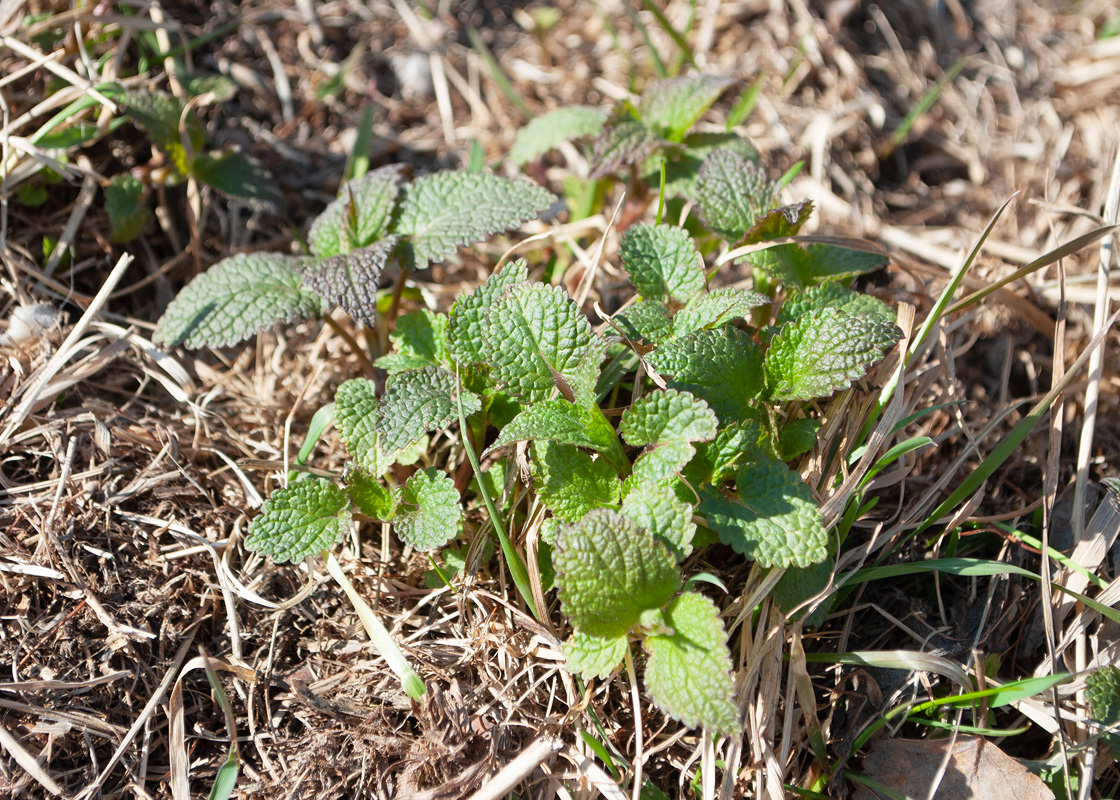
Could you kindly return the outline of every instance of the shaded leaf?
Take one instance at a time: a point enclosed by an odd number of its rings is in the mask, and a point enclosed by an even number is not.
[[[128,93],[120,106],[136,126],[148,134],[153,145],[165,155],[182,177],[191,173],[191,156],[184,147],[180,132],[181,122],[184,127],[187,139],[193,153],[199,153],[204,147],[204,133],[202,121],[193,110],[183,115],[184,107],[177,97],[161,92],[137,91]]]
[[[246,201],[254,208],[276,209],[279,197],[278,192],[267,171],[254,161],[236,151],[214,155],[203,153],[197,153],[192,166],[192,174],[200,181],[226,194]]]
[[[692,552],[691,542],[697,528],[692,521],[693,511],[692,507],[678,499],[671,488],[649,482],[641,482],[633,486],[622,501],[621,513],[635,523],[639,528],[647,530],[668,547],[679,563]]]
[[[731,79],[713,75],[696,75],[670,78],[656,81],[647,87],[638,102],[638,112],[643,123],[664,138],[676,142],[680,141],[687,131],[733,82]]]
[[[1098,668],[1086,677],[1086,697],[1092,710],[1092,720],[1102,726],[1111,726],[1115,729],[1120,721],[1120,667],[1108,665]],[[1120,750],[1120,732],[1113,732],[1105,735],[1103,739],[1111,745],[1114,755]]]
[[[534,442],[530,450],[530,469],[534,485],[542,503],[558,517],[567,521],[580,519],[592,509],[617,503],[620,495],[621,483],[614,468],[603,459],[594,459],[587,453],[573,446],[544,441]]]
[[[376,295],[378,283],[390,255],[397,243],[397,237],[389,236],[368,246],[346,252],[320,261],[306,271],[304,278],[305,284],[330,302],[340,306],[355,319],[370,329],[376,325]]]
[[[393,352],[378,359],[376,365],[393,374],[407,370],[431,366],[440,366],[448,363],[447,348],[447,336],[448,320],[447,316],[433,312],[425,308],[400,316],[390,337],[393,344]]]
[[[425,367],[399,373],[390,378],[377,412],[376,428],[381,437],[381,447],[388,452],[401,450],[417,442],[428,431],[443,428],[459,417],[459,391],[456,376],[445,369],[437,367]],[[469,416],[481,409],[481,402],[477,395],[463,390],[461,397],[464,416]]]
[[[339,194],[315,220],[308,234],[308,242],[312,253],[322,258],[331,258],[372,244],[386,235],[400,190],[405,168],[401,165],[390,165],[370,172],[343,185],[340,189]]]
[[[444,171],[419,178],[405,187],[394,232],[406,238],[402,247],[402,261],[411,268],[424,269],[431,262],[441,260],[455,253],[457,247],[481,241],[492,234],[518,227],[549,207],[555,198],[549,191],[525,181],[511,180],[489,173],[461,171]]]
[[[769,210],[759,214],[738,244],[747,245],[784,237],[795,236],[809,219],[813,209],[812,201],[807,200]]]
[[[765,568],[795,566],[804,567],[827,558],[828,539],[821,513],[811,491],[798,474],[787,468],[783,463],[763,458],[740,468],[736,477],[738,499],[728,499],[711,485],[701,487],[699,511],[724,543]]]
[[[598,134],[608,117],[608,111],[599,108],[587,106],[565,106],[553,110],[534,118],[519,130],[508,158],[516,165],[520,166],[536,158],[565,141],[570,139]]]
[[[401,494],[399,489],[391,489],[383,484],[378,476],[374,476],[359,468],[350,470],[346,476],[347,491],[352,501],[362,514],[380,521],[387,521],[393,518]]]
[[[752,266],[765,270],[782,283],[800,287],[810,286],[823,280],[845,278],[879,269],[887,263],[887,257],[876,254],[824,244],[810,244],[805,249],[794,243],[784,243],[751,253],[745,257]]]
[[[662,141],[657,135],[638,120],[624,118],[607,125],[596,141],[590,162],[590,178],[600,178],[616,173],[619,168],[643,161]]]
[[[689,306],[678,312],[673,318],[672,333],[674,337],[680,337],[699,330],[712,328],[749,315],[752,310],[772,302],[770,298],[759,293],[730,287],[725,287],[698,298]]]
[[[704,224],[729,242],[738,242],[753,225],[757,216],[769,209],[773,195],[773,186],[757,163],[727,149],[717,149],[706,158],[697,176],[696,197]]]
[[[105,188],[105,207],[111,226],[110,241],[117,243],[126,242],[150,231],[155,220],[153,213],[146,203],[147,191],[143,184],[129,173],[122,173],[113,177]]]
[[[658,344],[672,337],[673,319],[668,310],[660,303],[652,300],[640,300],[626,310],[615,315],[613,320],[631,341]]]
[[[157,343],[170,346],[182,343],[191,348],[206,346],[219,347],[233,345],[262,329],[277,323],[316,316],[325,309],[322,298],[303,284],[300,269],[308,263],[306,259],[264,252],[235,255],[223,260],[192,280],[169,305],[159,322],[152,339]]]
[[[643,611],[660,608],[680,589],[680,577],[670,552],[647,531],[639,530],[633,522],[614,511],[599,508],[590,512],[578,522],[562,526],[555,536],[553,559],[560,599],[576,630],[588,635],[609,638],[623,637],[639,620]]]

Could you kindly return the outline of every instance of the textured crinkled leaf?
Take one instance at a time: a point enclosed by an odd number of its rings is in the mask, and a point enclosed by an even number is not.
[[[813,209],[813,201],[807,200],[767,211],[758,215],[751,226],[745,233],[738,245],[748,245],[784,237],[795,236],[810,217]]]
[[[884,352],[895,344],[903,334],[895,324],[879,319],[856,316],[831,308],[810,311],[783,327],[771,343],[765,357],[766,382],[771,397],[781,401],[804,400],[831,395],[836,390],[848,387],[852,381],[863,376],[870,365],[882,358]]]
[[[697,452],[691,444],[685,440],[674,440],[649,449],[638,457],[633,464],[630,480],[637,482],[645,482],[660,483],[678,474]]]
[[[343,254],[324,259],[308,268],[304,276],[304,283],[330,302],[340,306],[355,319],[368,327],[376,326],[376,295],[378,283],[390,255],[398,241],[397,236],[389,236],[368,246],[348,251]]]
[[[659,344],[672,337],[673,319],[668,310],[660,303],[652,300],[641,300],[612,318],[624,334],[632,341]]]
[[[896,315],[887,304],[875,297],[845,288],[835,281],[826,281],[794,293],[783,303],[778,318],[779,325],[789,322],[814,309],[834,308],[853,315],[881,319],[893,323]]]
[[[649,655],[644,678],[649,696],[663,712],[690,727],[701,727],[714,733],[733,735],[739,731],[738,710],[735,700],[731,658],[727,643],[727,636],[714,603],[699,593],[687,593],[675,599],[665,610],[664,616],[674,635],[654,635],[644,641]]]
[[[769,452],[767,436],[760,421],[752,419],[722,428],[712,441],[698,445],[697,454],[686,467],[682,474],[693,486],[708,484],[718,485],[729,479],[734,473],[739,464]]]
[[[1103,726],[1116,726],[1120,721],[1120,667],[1108,665],[1100,667],[1086,677],[1086,696],[1092,710],[1092,719]],[[1120,733],[1113,732],[1102,737],[1111,745],[1114,755],[1120,747]]]
[[[498,437],[483,454],[485,456],[500,448],[519,441],[549,441],[560,444],[591,449],[604,455],[616,470],[629,470],[629,461],[620,446],[613,428],[597,407],[591,408],[579,406],[564,400],[554,399],[539,402],[522,410],[513,420],[502,428]]]
[[[598,381],[601,376],[601,365],[611,343],[602,337],[593,334],[586,351],[564,377],[572,393],[573,402],[590,409],[597,408],[598,397],[597,392]]]
[[[647,357],[647,362],[662,374],[672,376],[668,384],[671,388],[683,389],[706,401],[725,425],[753,416],[753,402],[763,387],[762,355],[760,347],[744,332],[730,325],[712,330],[699,331],[663,344]]]
[[[228,195],[241,199],[254,208],[275,210],[278,202],[278,191],[268,172],[257,162],[237,152],[226,152],[214,155],[207,153],[197,153],[192,166],[192,174],[200,181]]]
[[[598,138],[595,143],[590,163],[590,178],[600,178],[613,174],[621,167],[642,162],[663,140],[638,120],[623,118],[607,125]]]
[[[458,386],[456,376],[445,369],[437,367],[425,367],[398,373],[390,378],[377,412],[376,428],[381,437],[381,447],[389,453],[408,447],[429,431],[444,428],[459,417]],[[464,416],[469,416],[482,408],[479,396],[463,390],[461,400]]]
[[[329,258],[369,245],[382,238],[388,230],[399,192],[404,170],[403,165],[390,165],[370,172],[343,185],[340,189],[339,194],[315,220],[308,234],[308,242],[312,253],[322,258]]]
[[[571,638],[563,644],[563,652],[566,658],[565,668],[586,680],[607,678],[621,662],[625,656],[627,645],[627,636],[623,635],[613,638],[603,638],[589,635],[576,631]]]
[[[491,306],[484,335],[483,360],[492,367],[492,379],[522,403],[532,403],[548,399],[559,382],[567,383],[567,377],[575,372],[591,348],[593,336],[589,322],[562,288],[536,284],[523,283],[511,286]]]
[[[182,177],[189,175],[191,170],[190,158],[184,147],[180,131],[180,125],[182,119],[193,154],[202,151],[204,144],[204,128],[201,120],[192,109],[183,117],[184,106],[178,98],[162,92],[138,91],[127,93],[122,104],[122,109],[134,123],[148,134],[153,145],[162,151]]]
[[[728,149],[751,161],[758,161],[758,152],[748,140],[735,133],[708,132],[690,134],[684,138],[681,145],[666,152],[668,159],[665,163],[665,196],[689,199],[695,197],[698,172],[707,156],[716,149]],[[649,186],[656,188],[661,185],[660,156],[648,158],[644,166],[643,181]]]
[[[697,176],[696,197],[704,224],[729,242],[738,242],[754,223],[756,217],[770,207],[774,188],[761,166],[728,149],[717,149],[706,158]]]
[[[431,550],[442,546],[457,535],[462,516],[459,494],[452,479],[442,471],[430,467],[414,473],[406,482],[397,513],[393,520],[393,526],[401,540],[418,550]]]
[[[620,245],[620,255],[623,266],[630,275],[632,283],[643,297],[664,302],[669,296],[681,303],[686,302],[705,288],[705,281],[701,266],[703,262],[688,231],[677,226],[638,224],[629,228],[623,236]]]
[[[633,486],[622,501],[621,513],[635,523],[640,528],[647,530],[668,547],[678,562],[688,556],[692,550],[691,542],[697,528],[692,521],[693,510],[691,506],[679,500],[670,488],[655,483],[641,482]]]
[[[763,458],[740,468],[736,477],[738,499],[728,499],[711,485],[700,488],[700,513],[724,543],[766,568],[795,566],[802,567],[824,560],[827,556],[828,539],[821,513],[809,488],[797,473],[791,470],[783,463]]]
[[[379,435],[376,429],[378,405],[375,383],[366,379],[351,379],[340,385],[335,396],[335,418],[341,440],[349,453],[364,470],[374,477],[381,477],[394,462],[394,454],[388,453],[379,445]]]
[[[430,366],[440,366],[448,363],[447,348],[447,336],[448,320],[447,316],[433,312],[425,308],[399,317],[390,338],[394,345],[393,352],[377,360],[376,365],[393,374],[407,370]]]
[[[158,324],[152,340],[159,344],[170,345],[184,344],[192,348],[206,346],[219,347],[232,345],[273,324],[317,316],[326,307],[321,297],[303,284],[300,270],[309,260],[274,253],[260,252],[235,255],[223,260],[192,280],[170,304]]]
[[[469,295],[461,295],[451,308],[447,333],[448,350],[455,359],[464,365],[484,361],[482,343],[487,328],[486,317],[491,307],[510,285],[525,281],[528,275],[527,262],[522,258],[508,264],[499,272],[490,275],[486,281]]]
[[[788,461],[810,450],[815,446],[821,423],[818,419],[802,418],[784,424],[780,432],[778,446],[781,453],[782,460]]]
[[[464,171],[444,171],[419,178],[404,188],[394,232],[406,238],[402,251],[405,262],[410,267],[423,269],[431,262],[440,260],[454,254],[458,246],[481,241],[492,234],[518,227],[549,207],[555,198],[550,192],[526,181],[508,179],[488,173]]]
[[[636,447],[660,444],[674,440],[705,441],[714,438],[717,432],[719,420],[708,404],[687,392],[659,389],[646,394],[622,414],[619,431],[626,443]]]
[[[812,244],[803,249],[794,243],[785,243],[750,253],[745,259],[753,266],[766,270],[776,279],[785,284],[800,287],[810,286],[823,280],[846,278],[876,270],[884,266],[889,259],[882,255],[824,244]]]
[[[608,116],[608,112],[603,109],[587,106],[567,106],[558,108],[536,117],[519,130],[508,158],[516,165],[520,166],[534,159],[570,139],[599,134]]]
[[[579,521],[560,528],[555,538],[553,558],[559,595],[563,608],[576,630],[591,636],[613,638],[625,635],[638,621],[644,611],[661,608],[680,588],[680,577],[675,562],[665,546],[655,540],[652,534],[639,528],[629,519],[614,511],[598,508],[590,512]]]
[[[125,172],[114,176],[104,190],[105,198],[105,207],[111,226],[110,241],[117,243],[126,242],[151,230],[155,217],[145,201],[147,191],[143,184],[130,173]]]
[[[670,141],[680,141],[687,131],[734,81],[726,78],[712,75],[699,75],[663,79],[650,84],[643,93],[638,104],[638,112],[644,124]]]
[[[329,549],[348,529],[351,522],[350,499],[346,492],[330,481],[313,476],[276,490],[262,506],[262,512],[251,523],[245,545],[249,550],[270,556],[277,563],[294,562]]]
[[[672,336],[680,337],[699,330],[715,327],[749,315],[752,310],[771,302],[770,298],[756,292],[729,287],[725,287],[698,298],[692,305],[679,311],[672,319]]]
[[[573,446],[547,442],[533,443],[531,450],[530,470],[536,490],[543,504],[558,517],[567,521],[581,519],[589,510],[617,503],[620,495],[621,483],[614,468],[603,459],[593,459],[589,454]]]
[[[346,476],[347,491],[352,501],[362,514],[381,521],[387,521],[393,518],[401,493],[399,489],[386,487],[378,477],[370,474],[359,468],[350,470]]]

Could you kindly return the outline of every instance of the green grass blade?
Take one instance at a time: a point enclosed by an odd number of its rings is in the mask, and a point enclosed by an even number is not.
[[[527,119],[531,119],[533,115],[516,91],[499,64],[481,37],[478,31],[472,26],[467,26],[467,32],[473,48],[485,64],[492,78],[506,97],[521,113]]]
[[[203,648],[201,652],[204,670],[219,706],[223,712],[227,733],[230,739],[230,748],[227,759],[218,772],[209,795],[210,800],[227,800],[232,795],[239,773],[240,759],[236,723],[233,711],[217,673]]]
[[[646,27],[634,9],[628,4],[624,2],[623,6],[627,14],[640,33],[644,41],[649,52],[654,72],[657,78],[661,79],[669,77],[668,71],[660,55],[654,46],[652,40]]]
[[[659,25],[678,47],[685,61],[693,67],[697,67],[694,55],[684,36],[674,28],[654,0],[642,0],[643,6],[652,13]]]
[[[902,143],[910,132],[917,119],[927,112],[936,101],[945,86],[957,76],[966,64],[969,56],[965,55],[957,59],[925,94],[918,103],[906,116],[898,128],[892,134],[889,146],[881,157],[889,156],[892,151]]]
[[[373,138],[374,112],[374,106],[371,102],[363,106],[362,116],[357,129],[357,135],[344,174],[344,182],[359,178],[366,174],[370,167],[370,155]]]
[[[725,124],[725,129],[730,132],[748,119],[756,104],[763,85],[769,73],[764,71],[748,86],[732,106]]]
[[[303,466],[307,461],[316,445],[323,434],[334,422],[334,403],[332,402],[323,406],[314,414],[310,423],[307,435],[297,455],[295,462],[296,466]]]

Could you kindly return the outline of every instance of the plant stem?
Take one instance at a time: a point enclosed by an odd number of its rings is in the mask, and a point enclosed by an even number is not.
[[[416,701],[422,700],[427,692],[422,680],[412,668],[396,642],[372,609],[358,593],[346,576],[333,553],[325,550],[322,554],[329,574],[343,589],[359,617],[376,650],[383,656],[391,670],[397,675],[409,697]]]
[[[358,359],[361,364],[363,372],[367,377],[372,379],[375,374],[375,369],[373,364],[353,336],[340,325],[333,317],[328,314],[324,319],[328,326],[332,328],[343,340]]]

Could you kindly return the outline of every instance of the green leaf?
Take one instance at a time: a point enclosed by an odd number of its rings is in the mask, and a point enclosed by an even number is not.
[[[621,485],[614,468],[605,459],[595,459],[577,447],[547,442],[534,442],[530,450],[530,468],[534,484],[542,503],[558,517],[568,521],[579,519],[592,509],[618,503]]]
[[[341,440],[349,453],[362,468],[373,477],[381,477],[394,462],[393,454],[386,453],[379,445],[379,436],[376,429],[378,402],[375,384],[368,379],[351,379],[340,385],[335,395],[335,417]]]
[[[636,459],[633,465],[630,481],[660,483],[675,476],[695,455],[696,449],[686,440],[673,440],[649,449]]]
[[[594,336],[589,322],[562,288],[536,284],[521,283],[509,287],[491,306],[484,335],[483,360],[491,366],[494,381],[522,403],[532,403],[548,399],[554,389],[571,392],[569,381],[591,349]]]
[[[879,269],[887,263],[887,258],[878,254],[838,247],[825,244],[812,244],[803,249],[794,243],[785,243],[750,253],[745,259],[754,267],[765,270],[782,283],[800,287],[810,286],[823,280],[847,278]]]
[[[376,295],[379,280],[391,253],[398,243],[397,236],[388,236],[374,244],[321,260],[307,270],[304,276],[304,282],[328,301],[340,306],[355,319],[370,328],[375,327],[377,302]]]
[[[213,155],[203,152],[196,155],[192,167],[192,174],[200,181],[226,194],[247,201],[253,208],[276,209],[278,202],[278,192],[269,175],[258,163],[237,152],[230,152]]]
[[[462,513],[459,494],[455,488],[453,480],[445,473],[435,468],[430,467],[416,472],[407,480],[393,524],[398,536],[407,544],[418,550],[430,550],[443,546],[458,534]]]
[[[444,365],[448,363],[447,348],[447,336],[448,320],[447,316],[433,312],[425,308],[403,315],[397,319],[394,331],[389,335],[395,351],[378,359],[376,365],[384,369],[390,374],[423,367]]]
[[[387,488],[377,476],[373,476],[362,469],[351,469],[346,476],[347,491],[355,506],[365,515],[380,521],[387,521],[392,519],[400,499],[400,490]]]
[[[592,636],[576,631],[570,640],[564,643],[563,652],[566,658],[565,667],[571,672],[580,676],[586,681],[594,679],[606,679],[624,658],[627,646],[627,637],[623,635],[612,638],[605,638]]]
[[[270,556],[277,563],[294,562],[331,548],[348,529],[351,523],[350,499],[346,492],[329,480],[312,476],[275,491],[262,507],[262,513],[252,521],[245,543],[246,549]]]
[[[773,186],[759,165],[727,149],[717,149],[706,158],[697,176],[696,197],[704,224],[729,242],[738,242],[754,224],[756,217],[771,207]]]
[[[424,268],[431,262],[441,260],[455,253],[457,247],[484,240],[489,235],[517,227],[549,207],[555,198],[547,190],[525,181],[511,180],[488,173],[459,171],[444,171],[422,177],[405,187],[398,220],[394,232],[407,238],[402,248],[404,263],[411,268]]]
[[[638,103],[639,117],[645,125],[670,141],[679,142],[687,131],[733,82],[729,79],[712,75],[692,76],[671,78],[654,82],[645,89]]]
[[[716,436],[719,420],[707,403],[686,392],[670,390],[655,390],[645,395],[624,412],[620,421],[619,432],[627,443],[636,447],[661,444],[675,440],[694,441],[706,441]]]
[[[870,365],[882,358],[884,352],[895,344],[902,335],[901,330],[892,323],[880,319],[855,316],[830,308],[808,312],[784,327],[771,343],[765,357],[766,382],[771,397],[781,401],[804,400],[831,395],[834,391],[848,387],[852,381],[863,376]]]
[[[1092,720],[1103,726],[1116,726],[1120,721],[1120,667],[1108,665],[1100,667],[1086,677],[1086,696],[1092,710]],[[1101,737],[1111,745],[1114,755],[1120,748],[1120,733],[1113,732]]]
[[[617,470],[626,471],[629,466],[629,461],[620,446],[613,428],[597,407],[588,408],[576,405],[564,400],[555,399],[542,401],[524,409],[509,423],[503,427],[498,437],[484,453],[483,457],[501,448],[518,441],[550,441],[555,443],[591,449],[604,455]]]
[[[766,433],[758,420],[750,419],[738,424],[728,425],[721,429],[713,441],[701,444],[697,448],[697,454],[682,473],[691,485],[711,484],[718,485],[731,478],[738,464],[768,453]]]
[[[429,431],[445,427],[458,418],[459,394],[456,376],[445,369],[437,367],[426,367],[396,374],[390,378],[377,413],[376,429],[380,435],[382,448],[389,452],[403,449],[413,444]],[[464,416],[469,416],[481,409],[481,402],[477,395],[463,390],[461,399]]]
[[[673,319],[669,312],[661,303],[651,300],[641,300],[622,312],[617,314],[612,318],[626,337],[635,342],[644,342],[652,344],[659,344],[672,337]]]
[[[647,530],[668,547],[679,563],[692,552],[691,542],[697,528],[692,521],[693,511],[691,506],[679,500],[670,488],[650,482],[641,482],[633,486],[622,501],[621,513],[635,523],[639,528]]]
[[[663,374],[674,376],[668,383],[670,387],[687,391],[707,402],[723,423],[727,424],[753,416],[755,399],[763,387],[762,354],[757,344],[744,332],[731,325],[716,329],[700,331],[663,344],[647,357],[647,363]]]
[[[621,167],[642,162],[662,141],[656,134],[638,120],[624,118],[607,125],[595,143],[590,162],[590,178],[600,178],[614,174]]]
[[[565,141],[570,139],[598,134],[607,119],[608,111],[590,106],[567,106],[558,108],[534,118],[519,130],[509,156],[510,161],[516,165],[521,166],[545,153]]]
[[[482,343],[487,328],[486,317],[491,307],[509,286],[525,281],[528,276],[527,263],[523,258],[508,264],[499,272],[491,274],[485,282],[468,295],[461,295],[450,309],[447,337],[448,348],[453,358],[461,364],[466,365],[482,362],[485,358]]]
[[[623,266],[631,276],[631,281],[643,297],[664,302],[669,296],[681,303],[685,303],[704,289],[705,281],[701,267],[703,261],[687,230],[676,226],[639,224],[629,228],[623,236],[620,245],[620,253]]]
[[[401,165],[390,165],[373,171],[343,185],[337,198],[316,218],[309,231],[308,242],[312,253],[321,258],[331,258],[374,243],[387,233],[396,204],[405,168]]]
[[[817,434],[822,424],[816,419],[802,418],[785,424],[782,428],[779,435],[779,449],[783,460],[788,461],[810,450],[815,446],[817,439]]]
[[[699,593],[686,593],[673,601],[665,610],[665,619],[674,632],[670,635],[653,635],[644,640],[649,656],[644,679],[649,696],[662,711],[690,727],[701,727],[714,733],[733,735],[739,731],[738,711],[735,699],[731,657],[727,644],[727,636],[714,603]]]
[[[200,74],[190,75],[186,81],[186,91],[192,97],[197,97],[204,94],[213,93],[214,99],[220,102],[230,99],[236,94],[238,86],[234,80],[222,74]]]
[[[771,303],[770,298],[756,292],[729,287],[725,287],[697,298],[695,302],[680,311],[674,316],[672,324],[672,337],[680,337],[699,330],[712,328],[748,316],[753,309]]]
[[[128,92],[122,103],[122,109],[136,126],[148,134],[153,145],[161,150],[182,177],[191,173],[190,159],[183,145],[180,133],[180,125],[184,107],[176,97],[160,92]],[[193,153],[199,153],[204,147],[204,133],[202,121],[193,110],[186,113],[183,123]]]
[[[679,147],[667,152],[668,160],[665,166],[665,197],[695,198],[698,173],[705,159],[716,149],[727,149],[738,154],[747,160],[758,162],[758,153],[748,140],[734,133],[692,133],[686,136]],[[660,167],[658,155],[645,161],[643,180],[649,186],[657,186],[660,181]]]
[[[834,565],[832,558],[826,558],[824,561],[804,567],[792,567],[786,570],[775,587],[771,595],[780,609],[788,615],[792,611],[806,601],[817,596],[827,588],[832,577]],[[821,623],[827,614],[832,601],[836,598],[835,594],[827,598],[806,617],[804,608],[799,614],[799,618],[804,617],[805,625],[814,627]]]
[[[895,315],[890,306],[875,297],[845,288],[836,281],[825,281],[814,286],[795,292],[783,303],[778,318],[779,325],[792,321],[813,309],[834,308],[853,315],[881,319],[888,322],[894,322]]]
[[[763,567],[804,567],[827,558],[828,539],[821,513],[809,488],[797,473],[787,468],[783,463],[764,458],[740,468],[736,477],[738,499],[728,499],[711,485],[700,488],[701,501],[699,511],[724,543]]]
[[[647,531],[639,530],[632,521],[614,511],[600,508],[590,512],[578,522],[561,527],[556,536],[553,557],[560,600],[576,631],[592,636],[615,638],[623,636],[638,622],[644,611],[661,608],[680,588],[680,577],[670,552]]]
[[[147,191],[144,185],[129,173],[122,173],[113,177],[105,188],[105,207],[111,226],[110,241],[117,243],[125,242],[151,231],[155,217],[146,202]]]
[[[192,348],[205,346],[220,347],[236,344],[258,331],[276,323],[317,316],[324,310],[323,299],[302,284],[300,269],[308,263],[306,259],[264,252],[235,255],[223,260],[192,280],[169,305],[159,322],[152,339],[157,343],[171,346],[183,343]]]
[[[795,236],[809,219],[813,209],[813,201],[806,200],[797,203],[766,211],[758,215],[738,244],[743,245],[754,244],[779,238]]]

